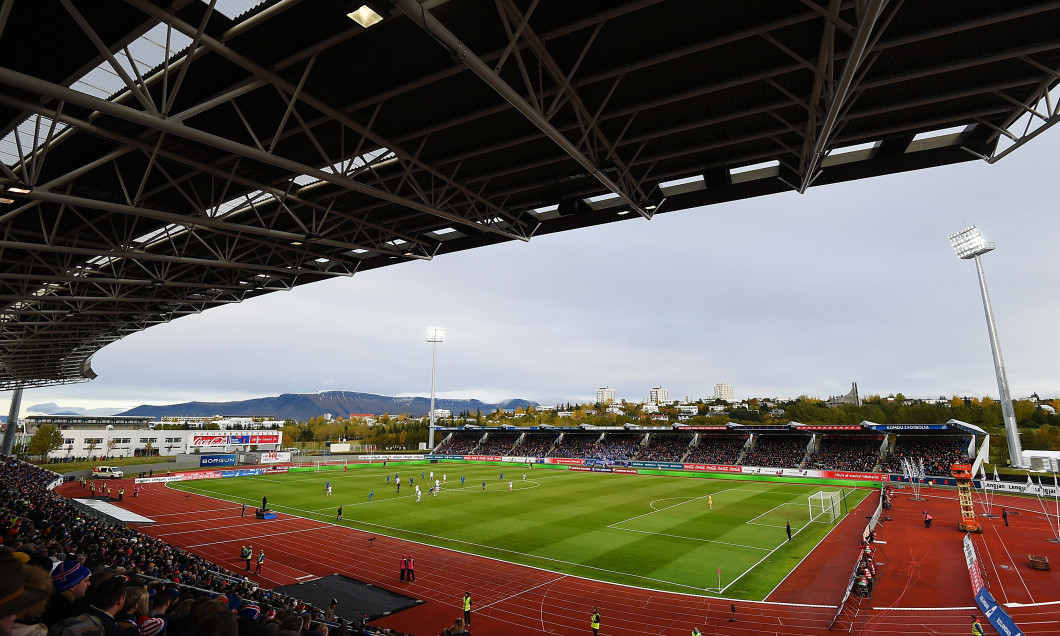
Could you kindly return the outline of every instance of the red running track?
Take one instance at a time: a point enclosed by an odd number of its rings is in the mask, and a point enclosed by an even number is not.
[[[263,575],[250,577],[267,588],[338,573],[426,601],[421,605],[380,620],[376,624],[423,636],[436,635],[461,613],[460,601],[466,590],[473,598],[472,624],[474,636],[507,636],[513,634],[588,635],[591,606],[600,606],[603,635],[688,634],[694,622],[707,634],[751,635],[756,634],[794,635],[836,633],[827,631],[857,555],[857,538],[872,507],[858,508],[763,603],[692,596],[610,584],[522,566],[282,514],[273,522],[240,516],[239,505],[150,484],[142,486],[139,498],[128,497],[119,505],[157,521],[141,530],[239,572],[245,565],[238,557],[241,544],[267,551]],[[960,545],[963,534],[955,529],[957,507],[955,493],[937,490],[919,503],[900,493],[878,535],[882,543],[876,559],[885,561],[874,596],[849,627],[850,633],[880,635],[901,634],[968,635],[973,599]],[[1021,514],[1009,516],[1011,526],[1005,529],[1001,520],[984,519],[985,534],[976,535],[995,597],[1002,602],[1038,604],[1008,609],[1027,634],[1060,634],[1060,588],[1056,571],[1040,572],[1023,564],[1026,552],[1048,554],[1051,561],[1060,564],[1057,544],[1047,543],[1048,528],[1036,500],[1008,497],[1003,503]],[[417,582],[399,582],[398,560],[406,552],[416,556]],[[932,529],[922,527],[922,508],[928,507],[937,521]],[[58,489],[67,496],[82,496],[83,491],[73,482]],[[736,621],[731,623],[730,602],[737,606]],[[819,605],[793,603],[816,599]]]

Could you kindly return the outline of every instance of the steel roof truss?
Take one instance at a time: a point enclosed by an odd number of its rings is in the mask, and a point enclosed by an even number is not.
[[[1015,105],[1017,109],[1008,117],[1004,126],[996,126],[983,121],[996,132],[989,139],[996,139],[998,135],[1004,135],[1014,143],[993,156],[987,157],[966,147],[964,149],[992,164],[1000,160],[1053,126],[1060,120],[1060,100],[1054,106],[1050,91],[1057,83],[1051,80],[1045,80],[1026,102],[1020,102],[999,91],[995,91],[994,94]],[[1026,121],[1021,132],[1015,133],[1008,129],[1025,115]],[[1058,77],[1057,71],[1049,71],[1051,76]],[[1034,128],[1036,118],[1041,120],[1040,124]],[[1039,112],[1044,101],[1045,113]]]
[[[178,135],[226,149],[234,149],[244,156],[303,174],[309,174],[325,181],[366,193],[378,193],[375,189],[333,173],[329,173],[251,148],[180,124],[161,119],[61,87],[5,69],[0,68],[0,74],[9,78],[17,85],[24,78],[35,88],[43,88],[45,94],[57,94],[82,102],[90,108],[94,107],[125,119],[150,126],[162,126],[164,131],[170,128]],[[387,198],[393,201],[400,201],[409,206],[460,224],[470,223],[467,218],[432,208],[388,193]],[[487,224],[471,222],[475,227],[488,229],[519,240],[527,240],[528,236],[516,235]],[[19,101],[0,94],[0,101],[20,102]],[[298,240],[304,237],[291,236],[286,240]],[[162,215],[167,213],[148,211],[152,214]],[[187,216],[173,222],[187,221]],[[358,246],[348,246],[352,249]]]
[[[71,0],[59,0],[67,12],[78,25],[100,54],[108,63],[112,69],[124,82],[129,92],[133,95],[146,111],[157,114],[158,110],[153,102],[142,90],[143,86],[136,83],[128,74],[118,61],[110,50],[102,41],[80,12],[73,5]],[[135,70],[136,65],[130,57],[130,63]]]
[[[632,209],[645,218],[650,218],[651,214],[636,200],[608,177],[587,157],[558,131],[499,76],[495,73],[463,43],[433,16],[414,0],[394,0],[395,4],[410,18],[446,48],[457,60],[466,66],[554,142],[569,156],[577,162],[608,189],[622,198]]]
[[[318,55],[314,55],[309,58],[297,85],[291,95],[289,99],[284,91],[276,87],[282,99],[287,103],[287,107],[276,128],[272,140],[265,151],[274,153],[289,117],[294,110]],[[311,140],[326,161],[337,171],[334,164],[330,161],[303,120],[298,116],[299,121],[304,132]]]
[[[264,68],[207,35],[202,34],[200,40],[204,46],[277,88],[282,92],[293,93],[296,88],[275,73]],[[356,187],[345,185],[357,191],[426,212],[456,223],[469,225],[477,229],[500,234],[509,238],[525,241],[529,239],[529,235],[502,230],[492,224],[484,224],[466,219],[455,213],[434,209],[408,201],[395,201],[370,187],[358,183]],[[154,18],[169,25],[190,37],[195,37],[195,30],[181,20],[144,0],[126,0],[126,2]],[[302,100],[331,119],[362,135],[368,135],[368,131],[345,114],[308,94],[303,94]],[[528,221],[521,215],[496,208],[495,214],[509,218],[516,229],[524,229],[536,224],[536,220]],[[373,140],[381,146],[408,157],[400,147],[380,137],[373,135]],[[430,166],[420,165],[423,169],[436,172]],[[495,208],[491,203],[483,200],[483,203]],[[308,170],[302,174],[313,174]],[[439,178],[446,178],[438,173]]]
[[[647,195],[631,177],[631,171],[627,169],[616,145],[609,140],[598,124],[603,113],[618,86],[625,77],[625,73],[619,73],[612,80],[609,89],[594,112],[590,112],[572,82],[574,77],[603,27],[603,21],[596,24],[583,45],[569,71],[565,72],[549,52],[544,42],[526,22],[530,14],[523,16],[511,0],[496,0],[499,7],[503,7],[502,21],[510,36],[515,36],[509,25],[518,21],[523,39],[527,42],[528,48],[536,57],[540,67],[544,69],[558,86],[554,102],[544,117],[548,122],[557,113],[562,102],[568,103],[572,106],[581,130],[581,136],[574,145],[599,168],[603,159],[614,162],[618,174],[622,175],[621,192],[614,192],[628,201],[633,197],[638,203],[647,201]],[[644,215],[635,204],[633,209]]]

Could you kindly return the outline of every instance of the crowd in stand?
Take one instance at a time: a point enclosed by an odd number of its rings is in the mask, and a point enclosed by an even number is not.
[[[255,583],[195,555],[132,529],[86,515],[47,487],[58,475],[8,457],[1,457],[0,466],[0,636],[290,636],[355,636],[397,632],[383,631],[335,616],[335,603],[327,609],[317,608],[289,596],[260,588]]]
[[[599,438],[599,434],[579,434],[581,435],[566,433],[563,437],[549,452],[549,457],[566,458],[581,458],[590,457],[594,446]]]
[[[753,448],[744,459],[743,465],[754,466],[763,466],[783,468],[799,468],[804,458],[809,440],[808,435],[760,434]]]
[[[952,463],[968,463],[969,459],[966,450],[969,441],[958,438],[938,436],[912,437],[901,436],[896,438],[892,449],[882,464],[881,470],[897,474],[903,474],[902,458],[910,458],[918,463],[922,459],[925,475],[950,476]]]
[[[692,463],[702,463],[726,465],[735,465],[739,459],[740,454],[748,438],[747,434],[733,435],[701,436],[697,445],[691,449],[685,461]]]
[[[652,433],[647,444],[641,447],[637,453],[634,459],[645,461],[679,461],[685,454],[694,436],[688,433],[666,434]]]
[[[550,451],[558,436],[557,434],[549,434],[547,435],[538,435],[528,436],[519,446],[516,453],[521,456],[543,458]]]
[[[818,449],[811,454],[805,464],[805,468],[816,469],[828,469],[858,471],[874,471],[880,462],[880,448],[883,441],[883,436],[826,436],[821,437]]]
[[[463,455],[472,454],[478,445],[483,435],[482,431],[474,432],[455,432],[449,440],[442,443],[435,451],[437,453],[451,455]]]
[[[520,433],[501,433],[491,432],[488,436],[487,440],[480,445],[475,454],[481,455],[500,456],[511,455],[510,451],[520,436]]]
[[[689,446],[694,435],[686,432],[650,434],[647,444],[643,444],[643,433],[607,433],[602,437],[597,433],[566,433],[557,445],[557,434],[527,433],[520,444],[515,445],[522,433],[490,433],[486,441],[479,444],[483,432],[457,432],[434,452],[442,454],[515,455],[530,457],[578,458],[619,462],[635,460],[645,461],[678,462],[772,467],[902,473],[902,458],[922,458],[927,475],[950,475],[950,464],[969,461],[965,449],[968,441],[952,436],[897,436],[892,451],[881,461],[879,452],[884,436],[824,435],[816,450],[807,455],[806,449],[809,439],[806,435],[758,434],[754,446],[741,461],[740,457],[748,438],[748,434],[701,434],[696,446]]]
[[[635,434],[607,433],[603,440],[593,446],[588,457],[589,459],[612,461],[626,461],[631,459],[637,452],[644,437],[643,433]]]

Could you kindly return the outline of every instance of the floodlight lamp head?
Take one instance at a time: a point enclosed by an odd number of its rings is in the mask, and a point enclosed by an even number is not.
[[[436,327],[430,327],[427,329],[427,333],[426,342],[443,342],[445,333],[445,329]]]
[[[995,243],[984,241],[976,226],[971,226],[959,232],[950,236],[951,244],[959,258],[964,259],[971,259],[986,253],[995,249]]]

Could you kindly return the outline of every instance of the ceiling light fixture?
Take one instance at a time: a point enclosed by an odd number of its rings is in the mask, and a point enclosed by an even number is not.
[[[363,4],[347,13],[346,16],[366,29],[383,20],[384,16],[379,13],[374,9],[366,4]]]

